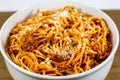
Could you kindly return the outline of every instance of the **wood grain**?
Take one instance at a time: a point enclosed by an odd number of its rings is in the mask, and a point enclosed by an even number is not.
[[[120,52],[119,54],[120,50],[120,47],[119,47],[115,56],[115,58],[111,69],[105,80],[120,80]],[[0,55],[0,80],[13,80],[8,71],[5,65],[4,60],[1,54]],[[104,12],[106,13],[113,19],[117,26],[120,32],[120,10],[105,10]],[[5,13],[1,12],[0,13],[0,28],[4,22],[8,17],[14,13],[15,12],[3,12]]]

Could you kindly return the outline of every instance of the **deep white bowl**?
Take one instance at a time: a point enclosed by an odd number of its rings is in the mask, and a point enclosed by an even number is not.
[[[10,73],[14,80],[104,80],[110,70],[114,57],[115,54],[119,44],[119,35],[118,30],[116,26],[110,17],[106,14],[100,10],[95,9],[81,4],[79,3],[72,2],[68,2],[63,0],[58,1],[56,0],[52,0],[49,2],[47,2],[43,0],[40,4],[39,2],[38,5],[33,6],[27,9],[21,10],[12,15],[4,24],[1,29],[0,34],[0,49],[3,56],[8,69]],[[23,69],[18,66],[11,61],[8,57],[6,53],[5,48],[10,31],[14,28],[16,24],[21,22],[25,20],[28,16],[34,14],[35,12],[38,8],[42,10],[49,10],[58,9],[58,8],[66,6],[67,5],[71,5],[76,7],[76,8],[81,10],[86,13],[97,16],[102,17],[104,19],[112,33],[112,37],[113,47],[110,56],[103,62],[99,65],[92,69],[88,71],[78,74],[66,76],[46,76],[33,73]]]

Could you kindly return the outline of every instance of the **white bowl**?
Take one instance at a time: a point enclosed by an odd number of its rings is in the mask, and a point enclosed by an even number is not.
[[[4,24],[1,29],[0,34],[0,49],[3,56],[8,69],[10,73],[14,80],[104,80],[110,70],[114,57],[115,54],[119,44],[119,35],[118,30],[116,26],[110,17],[100,10],[95,9],[81,4],[79,3],[72,2],[68,2],[63,0],[58,1],[56,0],[51,0],[49,3],[45,1],[40,1],[42,2],[34,6],[27,9],[21,10],[12,15]],[[110,56],[103,62],[101,64],[90,70],[79,74],[66,76],[46,76],[33,73],[23,69],[18,66],[11,61],[6,54],[5,49],[6,43],[10,32],[16,24],[21,22],[25,20],[27,16],[34,14],[37,9],[40,8],[42,10],[49,10],[58,9],[58,8],[66,6],[66,5],[70,5],[74,6],[78,9],[80,9],[84,12],[89,14],[101,17],[105,20],[108,26],[112,33],[112,37],[113,47]]]

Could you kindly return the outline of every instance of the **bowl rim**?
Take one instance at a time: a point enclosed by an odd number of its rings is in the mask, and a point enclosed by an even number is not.
[[[6,53],[3,47],[2,46],[1,38],[2,34],[0,30],[0,47],[1,53],[5,60],[6,62],[7,60],[7,64],[8,63],[14,68],[18,71],[27,75],[38,78],[47,79],[69,79],[81,77],[88,75],[95,72],[105,66],[105,64],[107,64],[110,60],[113,56],[114,58],[115,53],[117,50],[119,43],[119,33],[117,27],[113,21],[107,14],[100,10],[92,7],[90,7],[86,5],[79,3],[73,2],[69,2],[71,3],[78,4],[86,7],[91,8],[97,11],[106,16],[109,20],[114,26],[116,32],[116,36],[118,37],[116,41],[117,41],[115,46],[114,47],[114,48],[111,53],[106,60],[102,62],[102,63],[91,69],[87,71],[77,74],[65,76],[50,76],[42,75],[31,72],[24,69],[23,69],[17,65],[12,61],[9,59],[7,55],[3,55],[5,54],[6,54]],[[12,17],[25,10],[34,8],[34,6],[31,7],[27,8],[26,8],[18,11],[10,16],[5,22],[2,26],[1,29],[2,31],[2,29]]]

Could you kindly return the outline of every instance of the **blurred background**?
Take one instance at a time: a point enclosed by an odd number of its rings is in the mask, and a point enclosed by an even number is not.
[[[120,32],[120,0],[66,0],[69,1],[73,1],[87,5],[95,8],[103,10],[103,11],[111,17],[116,24]],[[1,27],[7,18],[11,16],[12,14],[21,9],[26,8],[33,5],[37,3],[37,4],[43,0],[0,0],[0,29]],[[117,53],[116,53],[114,61],[110,71],[105,80],[120,80],[120,52],[119,54],[120,50],[120,48],[119,46]],[[9,73],[8,72],[8,71],[5,65],[2,55],[0,53],[0,80],[13,80]],[[49,5],[49,1],[51,0],[45,0]]]

